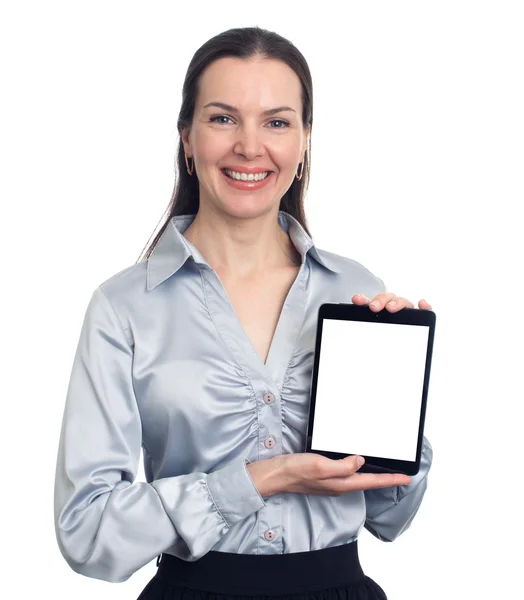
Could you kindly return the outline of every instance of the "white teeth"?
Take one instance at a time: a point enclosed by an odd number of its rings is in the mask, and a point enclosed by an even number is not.
[[[249,174],[236,172],[228,169],[225,169],[226,174],[232,178],[237,180],[248,181],[259,181],[266,178],[270,172],[265,172],[254,174]]]

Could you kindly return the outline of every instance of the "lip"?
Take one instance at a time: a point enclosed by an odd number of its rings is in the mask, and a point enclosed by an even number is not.
[[[225,169],[236,171],[242,173],[250,174],[254,174],[266,172],[272,172],[272,170],[270,169],[258,167],[248,167],[237,165],[229,166],[222,168]]]

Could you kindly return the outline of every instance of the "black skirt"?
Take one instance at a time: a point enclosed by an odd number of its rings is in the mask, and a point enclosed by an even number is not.
[[[363,572],[358,556],[357,541],[351,543],[319,550],[277,555],[253,555],[211,551],[196,561],[188,562],[163,553],[156,573],[143,590],[137,600],[252,600],[256,598],[264,599],[269,596],[276,600],[373,600],[387,600],[386,594],[381,587]]]

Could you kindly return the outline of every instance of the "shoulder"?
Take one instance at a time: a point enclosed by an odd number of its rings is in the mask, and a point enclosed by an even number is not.
[[[138,263],[129,266],[115,273],[106,279],[100,282],[98,287],[110,298],[116,297],[129,294],[137,294],[146,291],[146,285],[147,260],[143,260]]]
[[[329,267],[333,267],[338,271],[338,275],[344,279],[349,279],[354,282],[355,280],[361,284],[384,288],[380,291],[385,291],[385,286],[384,281],[357,260],[331,252],[323,249],[317,248],[318,255],[325,264]]]
[[[106,279],[100,282],[94,293],[98,293],[102,292],[105,297],[114,310],[122,320],[124,328],[126,328],[126,322],[137,307],[143,306],[147,293],[146,287],[147,265],[147,260],[144,260],[129,266],[115,273]]]

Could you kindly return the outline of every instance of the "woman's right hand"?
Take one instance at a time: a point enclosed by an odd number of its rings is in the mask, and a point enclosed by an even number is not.
[[[361,473],[357,472],[361,465],[357,465],[357,456],[352,455],[342,459],[334,460],[315,453],[293,453],[253,462],[247,465],[247,469],[262,497],[267,497],[281,492],[315,494],[339,496],[352,491],[411,484],[411,477],[403,474],[389,474]]]

